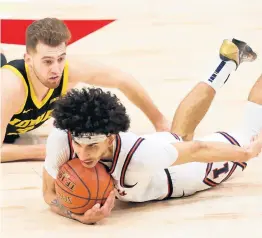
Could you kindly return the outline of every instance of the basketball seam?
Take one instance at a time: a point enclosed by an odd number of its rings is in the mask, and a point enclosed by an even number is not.
[[[110,174],[109,181],[105,190],[103,194],[104,195],[101,197],[107,199],[104,197],[105,195],[105,194],[107,191],[111,182],[111,176]]]
[[[97,184],[97,188],[96,197],[96,201],[97,201],[99,190],[99,184],[100,180],[99,182],[98,172],[96,167],[94,167],[96,172],[97,182],[96,180]],[[96,205],[96,202],[95,203]]]
[[[84,197],[82,197],[78,195],[72,194],[72,193],[67,191],[58,184],[56,180],[56,184],[64,191],[71,195],[75,196],[79,198],[85,199],[86,201],[86,198]],[[66,166],[62,167],[64,168],[64,171],[65,169],[67,173],[70,173],[68,169],[67,170]],[[57,180],[62,184],[63,184],[59,179],[55,179]],[[72,169],[72,167],[67,164],[66,165]],[[90,191],[89,194],[90,196]],[[90,199],[93,200],[95,199]]]
[[[96,199],[82,197],[77,195],[73,194],[72,193],[67,191],[57,183],[56,183],[58,187],[64,191],[65,192],[69,194],[78,198],[80,198],[86,200],[94,200]]]
[[[64,205],[64,207],[65,207],[71,210],[76,210],[84,207],[88,205],[90,201],[95,201],[95,205],[98,201],[99,202],[103,205],[106,200],[108,198],[104,197],[108,189],[111,182],[111,176],[109,173],[109,181],[105,190],[103,194],[102,193],[102,198],[98,198],[100,185],[99,182],[99,174],[97,169],[95,166],[94,168],[96,172],[97,182],[97,187],[96,198],[91,198],[91,193],[88,187],[84,182],[78,175],[74,169],[73,167],[68,164],[67,163],[68,168],[64,167],[64,168],[69,174],[69,170],[67,169],[71,169],[71,170],[75,175],[82,183],[88,192],[89,198],[83,197],[80,196],[67,191],[62,187],[63,183],[58,179],[57,178],[58,182],[56,182],[56,185],[63,191],[69,195],[73,196],[77,198],[83,199],[83,200],[87,202],[83,205],[78,207],[72,207]],[[84,214],[82,213],[75,213],[78,214]],[[101,162],[100,164],[103,166],[104,166]]]
[[[74,169],[68,164],[67,164],[72,170],[82,183],[87,190],[89,194],[89,197],[91,197],[91,193],[89,189],[84,182],[78,175]]]
[[[84,197],[80,197],[82,196],[75,195],[69,192],[68,192],[61,187],[59,185],[59,187],[69,194],[80,198],[87,199]],[[70,168],[72,168],[70,169],[74,171],[73,172],[77,175],[77,177],[80,179],[78,175],[76,173],[73,169],[69,164],[65,164]],[[67,173],[70,173],[68,169],[67,170],[66,166],[62,167],[65,169]],[[80,181],[83,183],[84,187],[86,187],[82,180]],[[89,194],[88,194],[90,198],[91,196],[90,197],[90,192],[88,189]],[[58,181],[60,181],[59,178]],[[63,184],[62,181],[61,183]]]

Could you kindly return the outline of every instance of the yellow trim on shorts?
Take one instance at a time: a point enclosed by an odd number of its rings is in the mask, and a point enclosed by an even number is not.
[[[24,102],[21,108],[18,112],[15,113],[15,115],[22,113],[23,110],[27,101],[28,93],[28,87],[26,83],[25,79],[21,73],[18,69],[10,65],[5,65],[1,68],[5,68],[10,70],[18,77],[22,80],[26,93],[26,97]]]

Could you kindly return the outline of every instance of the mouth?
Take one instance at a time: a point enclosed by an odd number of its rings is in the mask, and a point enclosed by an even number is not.
[[[82,166],[88,166],[88,167],[92,165],[97,161],[95,160],[88,160],[84,161],[82,161],[80,162],[84,165]]]
[[[53,81],[57,81],[59,78],[59,76],[56,76],[48,78]]]

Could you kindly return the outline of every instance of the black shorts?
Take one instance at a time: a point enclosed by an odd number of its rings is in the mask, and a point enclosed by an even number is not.
[[[7,64],[7,62],[6,58],[4,54],[0,53],[1,64],[0,67],[5,66],[3,65]]]
[[[15,141],[17,139],[21,136],[18,135],[5,135],[5,137],[3,143],[9,144],[13,144]]]

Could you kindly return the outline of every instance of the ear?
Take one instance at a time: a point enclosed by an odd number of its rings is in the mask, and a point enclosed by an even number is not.
[[[115,135],[110,135],[108,138],[108,144],[111,146],[113,143],[115,139]]]
[[[24,55],[24,60],[26,64],[31,65],[32,63],[32,56],[30,54],[26,53]]]

